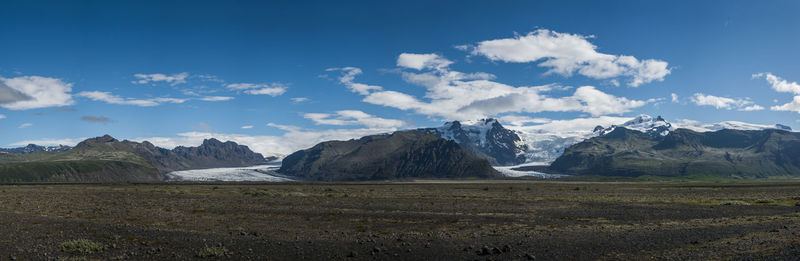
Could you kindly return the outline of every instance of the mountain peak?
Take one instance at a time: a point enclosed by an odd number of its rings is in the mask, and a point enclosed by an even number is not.
[[[665,136],[675,129],[672,124],[668,122],[662,117],[660,115],[654,118],[651,116],[645,114],[641,114],[620,125],[612,125],[611,127],[603,129],[597,129],[601,126],[595,127],[594,132],[601,136],[611,133],[618,127],[623,127],[632,130],[636,130],[647,134],[654,137],[661,136]]]
[[[202,145],[219,145],[224,143],[214,138],[210,138],[208,139],[204,139]]]

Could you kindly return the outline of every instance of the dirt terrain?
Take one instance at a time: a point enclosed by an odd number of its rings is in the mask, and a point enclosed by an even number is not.
[[[743,260],[799,260],[800,253],[800,182],[720,183],[621,183],[506,181],[427,182],[408,183],[338,183],[213,184],[25,185],[0,185],[0,260],[182,260],[186,259],[271,260],[550,260],[640,260],[645,259],[694,260],[722,259]]]

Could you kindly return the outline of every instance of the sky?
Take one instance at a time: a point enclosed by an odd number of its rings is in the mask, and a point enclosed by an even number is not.
[[[577,120],[633,117],[640,114],[660,115],[669,121],[691,120],[700,122],[739,121],[760,124],[783,124],[800,130],[800,53],[795,49],[800,39],[800,1],[319,1],[4,1],[0,13],[0,134],[0,147],[24,146],[28,143],[73,145],[82,139],[109,134],[119,139],[146,140],[167,148],[179,145],[194,146],[211,137],[243,143],[264,154],[287,154],[325,140],[350,138],[408,128],[439,126],[446,121],[496,117],[504,124],[517,127]]]

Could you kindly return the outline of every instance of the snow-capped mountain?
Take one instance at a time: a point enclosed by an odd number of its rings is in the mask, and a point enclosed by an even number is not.
[[[675,129],[672,124],[663,119],[660,115],[655,118],[642,114],[620,125],[612,125],[608,128],[604,128],[599,125],[594,128],[593,132],[598,136],[604,135],[611,132],[618,127],[624,127],[628,129],[640,131],[645,133],[653,137],[661,136],[665,136]]]
[[[717,131],[723,129],[753,130],[776,129],[791,131],[790,127],[781,124],[769,125],[754,124],[735,121],[728,121],[704,124],[695,121],[683,120],[676,123],[668,122],[660,116],[654,117],[647,115],[639,115],[633,118],[603,116],[594,118],[582,118],[570,120],[555,120],[542,124],[526,126],[510,126],[521,138],[523,143],[527,145],[527,149],[524,154],[527,162],[538,162],[544,164],[550,163],[562,154],[565,148],[589,138],[607,134],[619,127],[640,131],[648,134],[653,137],[664,136],[679,128],[684,128],[699,132]]]
[[[23,154],[27,154],[39,152],[61,152],[69,150],[72,147],[63,145],[51,146],[41,146],[33,144],[29,144],[25,147],[11,148],[0,148],[0,153]]]
[[[516,132],[505,128],[496,120],[491,118],[474,121],[467,121],[463,123],[458,121],[448,122],[442,126],[437,128],[431,128],[419,129],[420,131],[429,132],[441,138],[454,141],[459,144],[465,149],[474,155],[488,160],[493,165],[514,165],[526,162],[525,154],[528,150],[527,146]]]
[[[726,121],[714,123],[704,124],[698,122],[685,120],[684,121],[677,123],[677,128],[684,128],[692,130],[698,132],[703,132],[716,131],[724,129],[749,130],[754,130],[777,129],[781,130],[792,131],[791,127],[782,124],[768,125],[755,124],[736,121]]]

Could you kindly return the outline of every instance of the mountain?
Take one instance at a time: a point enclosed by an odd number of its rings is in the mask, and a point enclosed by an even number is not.
[[[108,135],[92,138],[82,141],[73,148],[63,152],[23,154],[0,154],[0,181],[9,182],[26,182],[45,181],[92,182],[161,181],[165,178],[164,174],[172,171],[204,168],[249,166],[267,162],[260,154],[252,152],[247,147],[231,142],[223,142],[213,139],[206,140],[199,147],[180,147],[170,150],[157,147],[147,141],[140,143],[126,140],[120,141]]]
[[[756,124],[733,121],[726,121],[707,124],[686,120],[670,123],[660,116],[654,117],[642,114],[632,118],[609,117],[585,118],[570,120],[555,120],[544,124],[525,126],[514,126],[510,127],[522,138],[523,143],[527,145],[528,149],[524,154],[527,162],[533,162],[550,163],[563,154],[564,150],[570,146],[591,138],[609,134],[618,127],[623,127],[627,129],[640,131],[654,137],[667,135],[672,131],[679,128],[691,129],[697,132],[708,132],[726,129],[747,130],[758,130],[775,129],[791,131],[790,127],[781,124],[769,125]]]
[[[752,130],[743,130],[725,129],[709,132],[698,132],[687,129],[677,129],[662,137],[649,135],[643,132],[622,127],[618,127],[611,132],[604,135],[585,140],[566,149],[563,155],[556,159],[550,166],[551,170],[567,174],[590,174],[612,176],[634,176],[649,175],[666,176],[709,175],[736,178],[755,178],[800,176],[800,133],[776,129]]]
[[[503,166],[520,164],[526,162],[525,153],[529,148],[522,141],[519,135],[515,132],[505,128],[496,120],[491,118],[470,122],[462,123],[458,121],[449,122],[445,123],[442,127],[418,129],[417,131],[433,134],[441,138],[454,141],[460,145],[469,152],[476,156],[487,160],[493,165]]]
[[[23,154],[27,154],[41,152],[61,152],[69,150],[71,147],[63,145],[53,146],[41,146],[33,144],[29,144],[25,147],[11,148],[0,148],[0,153]]]
[[[391,134],[373,135],[346,141],[330,141],[320,143],[309,149],[298,151],[284,158],[279,173],[305,180],[334,181],[381,180],[413,178],[483,178],[500,177],[499,173],[491,167],[488,161],[474,156],[453,141],[440,138],[429,132],[413,131],[398,131]]]

